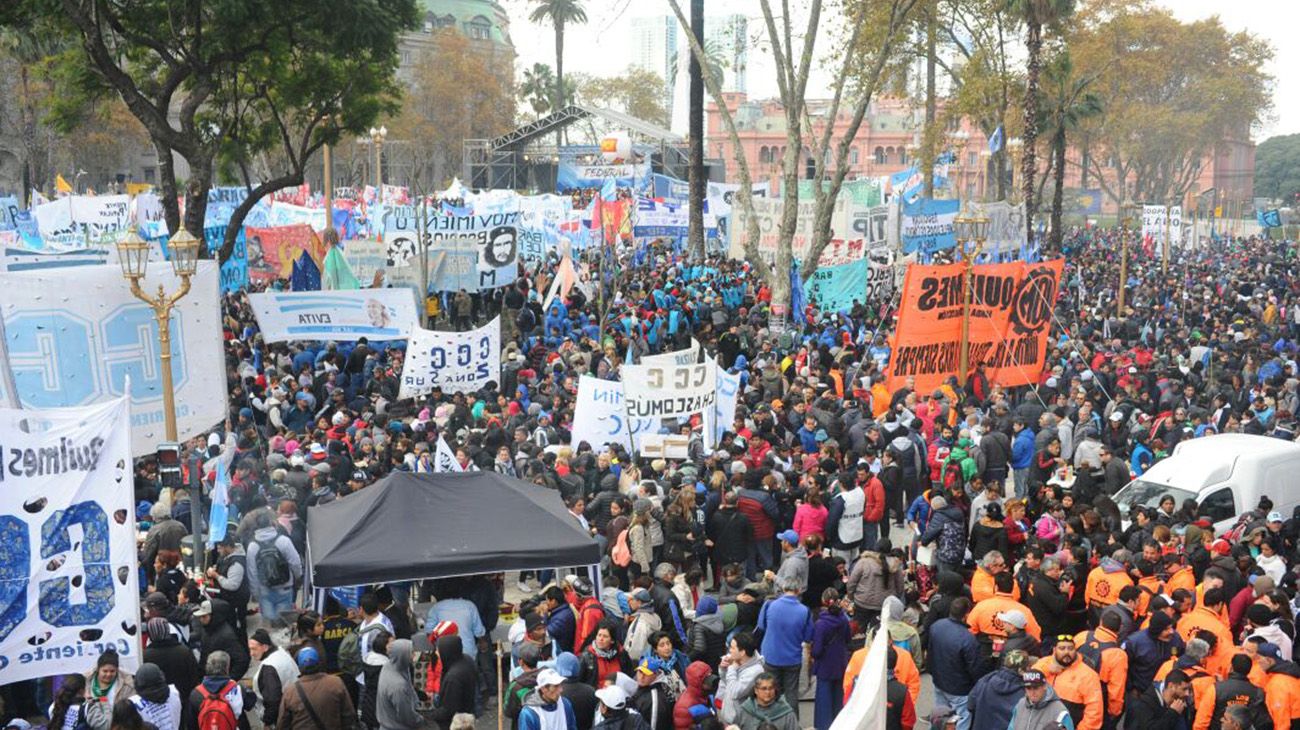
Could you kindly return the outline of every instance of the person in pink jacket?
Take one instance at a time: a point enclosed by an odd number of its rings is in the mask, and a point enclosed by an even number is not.
[[[810,534],[815,534],[824,539],[828,512],[823,502],[819,488],[811,484],[802,503],[797,507],[793,523],[793,527],[801,541]]]

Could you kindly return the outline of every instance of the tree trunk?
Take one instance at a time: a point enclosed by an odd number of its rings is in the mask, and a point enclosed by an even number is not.
[[[1061,250],[1063,241],[1062,218],[1062,212],[1066,157],[1066,134],[1063,124],[1056,130],[1053,141],[1053,150],[1055,159],[1053,199],[1051,213],[1051,250],[1055,253]]]
[[[702,262],[705,254],[705,237],[703,215],[707,181],[704,165],[704,98],[703,69],[699,60],[691,53],[689,68],[689,167],[688,174],[689,196],[688,251],[692,259]],[[691,32],[700,44],[704,44],[704,0],[691,0]]]
[[[155,140],[154,145],[158,160],[158,176],[161,202],[164,212],[164,220],[169,234],[179,231],[180,225],[180,207],[178,201],[178,193],[174,171],[174,163],[171,150],[161,143]]]
[[[183,227],[200,241],[204,241],[204,225],[208,195],[213,174],[212,159],[209,157],[201,160],[189,160],[191,167],[191,174],[186,184],[185,201],[185,209]],[[205,246],[200,246],[200,258],[208,258]]]
[[[1031,21],[1027,25],[1027,34],[1026,93],[1023,102],[1024,117],[1023,152],[1021,171],[1023,196],[1026,208],[1026,221],[1028,237],[1031,241],[1034,233],[1034,220],[1037,210],[1035,193],[1036,155],[1036,143],[1038,132],[1037,108],[1039,91],[1039,77],[1041,69],[1042,31],[1041,25]]]
[[[926,198],[934,198],[934,171],[939,135],[935,125],[937,115],[936,70],[937,20],[938,9],[937,2],[932,1],[927,9],[926,28],[927,59],[926,70],[925,127],[923,147],[921,151],[922,159],[923,190]]]

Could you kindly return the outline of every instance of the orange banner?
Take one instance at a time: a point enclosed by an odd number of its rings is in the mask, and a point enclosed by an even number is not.
[[[1042,370],[1064,261],[1056,260],[1032,264],[1020,262],[974,266],[971,274],[970,371],[983,364],[988,381],[1010,387],[1037,382]],[[964,268],[963,263],[930,266],[910,265],[907,270],[897,330],[892,346],[887,386],[892,392],[907,385],[908,378],[915,378],[914,389],[927,394],[959,371],[963,314]]]
[[[310,225],[304,224],[264,228],[247,227],[245,236],[251,280],[260,282],[283,278],[291,277],[293,262],[306,250],[320,268],[326,253],[323,244]]]

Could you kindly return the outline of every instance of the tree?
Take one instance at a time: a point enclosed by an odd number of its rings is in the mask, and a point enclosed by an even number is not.
[[[577,89],[576,98],[582,103],[594,106],[608,107],[662,126],[669,125],[669,115],[664,103],[665,93],[665,82],[656,72],[630,66],[620,75],[609,77],[589,77],[581,79]]]
[[[461,169],[464,139],[493,138],[511,130],[514,117],[514,98],[508,66],[494,62],[490,55],[475,51],[470,40],[456,29],[440,29],[435,33],[433,48],[415,60],[399,114],[387,121],[391,139],[403,141],[400,154],[410,155],[413,183],[422,190],[445,183]],[[474,79],[474,83],[466,84],[465,79]]]
[[[727,56],[727,50],[720,39],[716,38],[706,38],[703,45],[706,61],[705,65],[713,75],[720,79],[724,79],[724,72],[731,66]],[[674,56],[668,60],[668,78],[666,82],[670,85],[675,84],[679,56]]]
[[[1300,134],[1271,137],[1256,147],[1256,162],[1254,186],[1256,195],[1283,202],[1289,205],[1296,205],[1300,200]]]
[[[556,87],[554,75],[550,66],[543,63],[534,63],[532,67],[524,69],[524,77],[519,90],[523,101],[532,109],[535,117],[539,118],[549,113],[551,109]]]
[[[1164,204],[1181,200],[1225,139],[1248,141],[1251,128],[1261,121],[1272,103],[1271,78],[1263,71],[1273,55],[1267,43],[1248,33],[1229,33],[1217,18],[1181,24],[1169,11],[1146,3],[1136,5],[1118,0],[1095,0],[1085,8],[1067,39],[1078,74],[1098,77],[1093,89],[1102,102],[1103,112],[1081,126],[1097,152],[1084,159],[1089,177],[1117,204],[1132,200]]]
[[[190,172],[185,184],[184,229],[201,238],[208,194],[222,163],[239,170],[250,196],[233,212],[219,256],[228,258],[245,216],[262,197],[283,187],[300,184],[310,159],[321,146],[361,132],[382,114],[395,108],[398,89],[395,79],[398,35],[416,24],[415,0],[189,0],[180,7],[170,0],[20,0],[17,12],[10,8],[8,21],[51,22],[75,36],[81,49],[61,57],[58,119],[67,120],[64,110],[83,108],[86,101],[116,94],[147,131],[159,158],[161,195],[168,227],[175,232],[182,226],[173,151],[188,161]],[[253,162],[261,157],[277,160],[277,169],[263,178],[252,175]],[[158,31],[164,18],[167,32]]]
[[[49,135],[40,134],[42,111],[48,104],[51,93],[47,69],[51,59],[67,48],[69,38],[52,24],[40,18],[18,18],[11,24],[0,28],[0,50],[7,59],[6,65],[11,65],[17,78],[18,120],[12,125],[22,142],[23,182],[23,200],[27,200],[33,187],[44,187],[49,175]]]
[[[1038,132],[1039,96],[1039,79],[1041,70],[1044,27],[1056,25],[1074,13],[1075,0],[1007,0],[1009,8],[1014,15],[1023,20],[1026,28],[1026,82],[1023,103],[1024,128],[1022,132],[1024,147],[1022,163],[1021,180],[1026,209],[1026,220],[1028,235],[1032,238],[1034,230],[1033,220],[1036,213],[1036,200],[1035,179],[1037,163],[1036,148]]]
[[[1067,144],[1067,136],[1076,131],[1084,120],[1099,115],[1102,111],[1101,100],[1089,90],[1097,76],[1083,77],[1076,75],[1068,50],[1058,54],[1047,66],[1044,71],[1047,93],[1043,100],[1044,104],[1043,114],[1046,130],[1050,132],[1054,186],[1050,220],[1051,224],[1050,243],[1053,249],[1059,251],[1062,243],[1062,213]]]
[[[540,24],[548,22],[553,25],[555,33],[556,60],[555,81],[556,92],[554,108],[561,109],[565,106],[566,97],[564,79],[563,53],[564,49],[564,35],[566,26],[572,24],[578,25],[588,22],[581,0],[535,0],[537,6],[530,15],[531,22]]]

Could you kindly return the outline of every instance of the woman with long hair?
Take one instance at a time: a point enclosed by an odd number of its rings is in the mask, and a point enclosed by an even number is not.
[[[136,707],[129,699],[122,698],[117,700],[113,705],[112,712],[110,730],[158,730],[155,726],[145,721]]]
[[[679,573],[684,572],[692,558],[696,537],[693,532],[692,525],[695,507],[695,495],[693,490],[683,488],[665,512],[664,525],[665,542],[664,547],[664,559],[674,564]]]
[[[73,730],[77,725],[80,718],[80,710],[85,697],[86,683],[85,677],[79,674],[72,674],[64,677],[62,685],[49,709],[48,714],[50,721],[48,726],[50,730]]]
[[[582,682],[598,689],[604,687],[617,673],[632,674],[635,665],[618,642],[616,624],[610,619],[605,619],[598,624],[591,641],[580,656],[581,671],[580,678]]]

